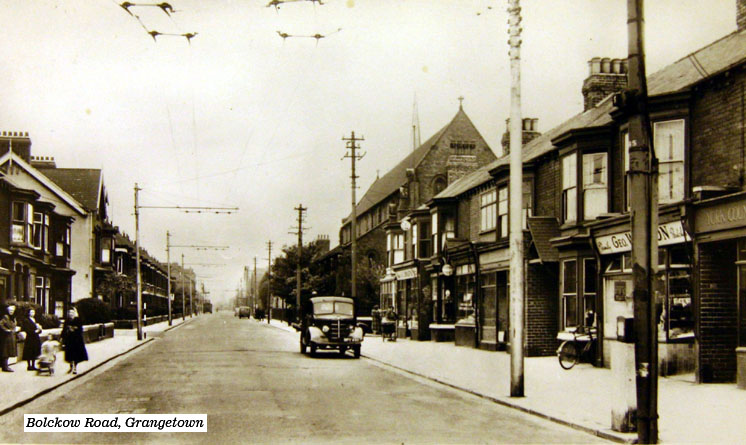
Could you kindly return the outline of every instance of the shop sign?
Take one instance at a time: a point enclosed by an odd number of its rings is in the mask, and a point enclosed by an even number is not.
[[[416,277],[417,275],[417,269],[415,268],[411,268],[402,270],[395,272],[397,280],[403,280],[412,279]]]
[[[695,215],[695,228],[697,233],[709,232],[719,230],[729,229],[746,225],[746,203],[739,202],[733,203],[725,203],[708,208],[699,209]]]
[[[603,255],[631,251],[632,241],[631,231],[621,233],[596,237],[596,243],[599,253]],[[659,225],[657,230],[658,238],[658,245],[663,246],[681,243],[690,240],[681,223],[677,221]]]

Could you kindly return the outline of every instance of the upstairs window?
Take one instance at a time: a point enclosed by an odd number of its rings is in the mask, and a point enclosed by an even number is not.
[[[445,224],[444,229],[442,242],[444,247],[447,240],[451,239],[456,237],[455,230],[455,219],[452,215],[447,215],[445,220]]]
[[[500,239],[507,237],[509,235],[508,216],[508,186],[504,186],[499,188],[498,193],[498,216],[497,214],[498,224],[497,223],[498,230],[497,237]]]
[[[654,145],[659,164],[659,203],[668,203],[680,201],[684,198],[684,119],[659,122],[654,123]]]
[[[32,246],[38,250],[44,250],[45,252],[49,252],[49,216],[40,212],[35,212],[33,215],[33,229]]]
[[[564,223],[576,222],[577,218],[577,158],[575,153],[562,157],[562,219]]]
[[[418,233],[419,237],[418,239],[419,245],[417,251],[420,258],[427,258],[431,256],[430,247],[430,226],[428,222],[421,222],[417,225],[418,227]]]
[[[433,212],[431,216],[431,220],[432,234],[431,234],[433,254],[439,253],[438,232],[438,214]]]
[[[480,231],[488,231],[494,229],[496,226],[496,190],[491,190],[480,195]]]
[[[584,220],[590,220],[595,219],[601,214],[608,212],[608,184],[607,154],[604,153],[583,154],[583,198]]]
[[[393,235],[392,241],[393,245],[393,264],[397,264],[403,262],[405,259],[404,255],[405,239],[404,234]]]
[[[447,185],[447,179],[442,176],[437,176],[433,181],[433,196],[437,195],[445,189]]]
[[[12,243],[19,244],[32,245],[33,221],[34,212],[31,204],[23,202],[13,202],[12,209],[12,232],[11,239]]]
[[[523,230],[528,230],[527,219],[532,216],[533,202],[533,185],[531,180],[524,180],[522,184],[522,226]]]

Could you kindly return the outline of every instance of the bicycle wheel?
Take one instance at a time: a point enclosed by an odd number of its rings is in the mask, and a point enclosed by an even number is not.
[[[569,370],[577,363],[578,359],[578,351],[574,341],[567,340],[563,342],[558,350],[558,357],[560,365],[563,369]]]

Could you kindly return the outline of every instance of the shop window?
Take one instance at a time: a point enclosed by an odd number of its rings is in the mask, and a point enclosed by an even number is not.
[[[563,223],[575,222],[577,218],[577,156],[573,153],[562,158],[562,201]]]
[[[481,276],[481,298],[479,312],[479,322],[481,334],[479,339],[484,342],[493,343],[497,343],[497,296],[496,273],[486,273]]]
[[[584,269],[583,274],[584,278],[583,295],[583,311],[584,317],[583,321],[584,325],[589,326],[595,325],[596,318],[597,274],[597,267],[596,260],[592,258],[585,258],[583,261]]]
[[[573,327],[578,326],[578,322],[577,285],[577,264],[576,260],[566,260],[562,262],[562,287],[561,291],[562,299],[562,324],[564,328]]]
[[[509,205],[508,198],[508,186],[503,186],[498,191],[498,225],[497,223],[498,231],[498,239],[502,239],[508,237],[509,233],[508,216],[508,209]]]
[[[654,145],[659,164],[659,194],[658,199],[660,203],[668,203],[680,201],[684,198],[684,119],[654,123]]]
[[[590,220],[595,219],[601,214],[608,212],[607,157],[606,153],[583,154],[583,206],[584,220]]]
[[[459,320],[473,318],[474,311],[473,307],[474,295],[474,289],[475,283],[473,274],[469,274],[467,275],[460,275],[456,277],[456,288],[458,303],[458,312],[457,317]]]
[[[496,211],[497,207],[496,200],[496,190],[490,190],[480,195],[480,206],[481,210],[480,215],[480,231],[488,231],[494,229],[496,225]]]

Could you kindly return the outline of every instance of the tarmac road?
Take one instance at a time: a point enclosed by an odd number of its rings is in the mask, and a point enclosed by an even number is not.
[[[299,354],[297,337],[272,326],[234,317],[228,311],[199,317],[184,326],[174,330],[101,372],[94,372],[0,418],[0,442],[23,443],[205,443],[276,442],[419,443],[580,443],[601,442],[599,438],[433,383],[403,375],[363,359],[355,360],[350,353],[343,358],[332,352],[313,358]],[[208,433],[23,433],[23,413],[160,413],[207,413]]]

